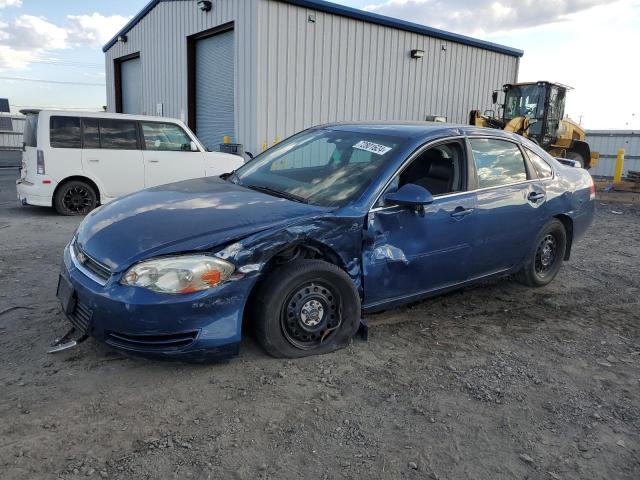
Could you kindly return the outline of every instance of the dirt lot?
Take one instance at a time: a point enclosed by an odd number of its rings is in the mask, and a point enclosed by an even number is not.
[[[224,363],[205,366],[157,362],[124,356],[90,340],[74,350],[55,356],[45,354],[46,346],[68,326],[58,309],[54,293],[61,252],[80,219],[59,217],[47,209],[19,207],[14,200],[13,172],[0,172],[0,420],[0,475],[3,479],[72,478],[190,478],[285,479],[289,478],[578,479],[640,479],[640,208],[622,205],[601,205],[590,235],[575,246],[572,259],[550,287],[531,290],[506,279],[369,317],[370,341],[355,340],[348,349],[326,356],[293,361],[269,359],[250,338],[245,340],[239,357]]]

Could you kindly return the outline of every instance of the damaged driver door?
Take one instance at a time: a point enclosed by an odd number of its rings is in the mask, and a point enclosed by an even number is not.
[[[416,208],[398,205],[389,205],[382,196],[380,201],[369,213],[363,251],[364,289],[364,308],[370,308],[396,302],[403,302],[462,283],[469,278],[472,247],[476,229],[476,195],[467,191],[466,173],[468,169],[464,144],[455,142],[429,149],[419,156],[392,181],[386,192],[397,190],[408,183],[421,186],[433,195],[433,200],[430,204]]]

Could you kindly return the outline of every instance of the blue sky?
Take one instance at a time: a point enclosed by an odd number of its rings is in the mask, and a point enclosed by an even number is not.
[[[587,128],[640,128],[640,96],[635,88],[640,71],[637,52],[631,52],[632,46],[640,44],[640,0],[333,0],[339,3],[421,23],[523,49],[525,53],[520,65],[520,80],[553,80],[573,86],[566,110],[573,119],[582,121]],[[149,0],[0,0],[0,97],[8,97],[16,109],[26,106],[98,109],[105,104],[104,59],[101,47],[129,18],[141,10]],[[37,83],[24,79],[39,79],[65,83]]]

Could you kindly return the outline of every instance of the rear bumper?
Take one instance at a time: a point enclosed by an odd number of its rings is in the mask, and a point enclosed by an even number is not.
[[[247,278],[222,285],[211,290],[176,296],[157,293],[138,288],[119,285],[119,275],[115,275],[103,286],[97,283],[76,268],[67,247],[65,251],[62,273],[71,283],[75,292],[76,306],[67,316],[75,327],[102,342],[119,350],[148,357],[189,361],[206,361],[228,357],[238,353],[241,336],[242,319],[246,300],[255,282],[256,278]]]
[[[24,205],[52,207],[52,199],[57,183],[52,181],[52,183],[45,185],[40,184],[40,185],[29,182],[24,179],[19,179],[16,181],[17,199]]]

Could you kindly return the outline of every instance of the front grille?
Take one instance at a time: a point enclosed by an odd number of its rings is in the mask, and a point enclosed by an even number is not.
[[[106,336],[106,342],[113,346],[131,350],[148,351],[173,351],[183,349],[191,345],[196,339],[198,331],[185,332],[174,334],[144,335],[133,335],[116,332],[108,332]]]
[[[72,313],[67,316],[73,325],[75,327],[82,333],[89,333],[90,325],[91,325],[92,311],[91,309],[79,301],[77,301],[74,309]]]
[[[79,269],[88,271],[89,273],[106,283],[111,276],[111,271],[105,266],[88,255],[74,242],[71,247],[73,250],[73,255],[76,265]]]

